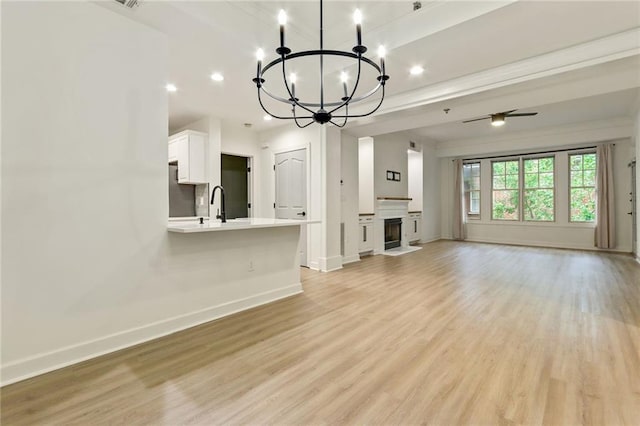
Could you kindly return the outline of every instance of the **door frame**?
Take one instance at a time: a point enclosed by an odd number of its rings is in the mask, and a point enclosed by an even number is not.
[[[632,252],[637,259],[640,254],[637,249],[638,244],[638,240],[640,237],[638,234],[638,215],[637,206],[638,194],[637,179],[638,179],[637,174],[638,173],[637,166],[637,162],[635,158],[627,165],[631,170],[631,191],[630,195],[631,199],[631,210],[630,214],[632,215]]]
[[[273,172],[271,175],[271,187],[273,191],[272,196],[272,203],[275,207],[276,200],[276,182],[275,175],[276,155],[302,150],[305,150],[305,167],[306,203],[307,219],[310,219],[310,200],[310,180],[311,176],[310,151],[311,145],[308,141],[307,143],[302,144],[285,148],[271,150],[271,168]],[[305,227],[300,229],[301,236],[304,240],[306,256],[306,264],[301,266],[309,267],[310,242],[309,233],[309,225],[305,225]],[[272,217],[275,217],[275,208],[272,208]]]
[[[248,207],[247,214],[249,218],[253,217],[254,205],[253,195],[254,191],[254,182],[253,182],[255,173],[254,162],[253,156],[237,152],[221,151],[220,154],[220,158],[222,158],[222,155],[227,155],[246,158],[247,160],[247,165],[251,170],[251,172],[247,172],[247,200],[251,207]]]

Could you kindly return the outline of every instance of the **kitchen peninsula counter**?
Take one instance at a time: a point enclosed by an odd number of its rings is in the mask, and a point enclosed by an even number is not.
[[[205,220],[202,225],[197,220],[189,221],[181,221],[169,222],[167,227],[169,232],[182,233],[196,233],[220,231],[226,231],[243,230],[265,228],[272,228],[304,225],[320,223],[320,221],[310,220],[277,219],[271,218],[244,218],[242,219],[229,219],[226,223],[222,223],[218,220],[213,221]]]

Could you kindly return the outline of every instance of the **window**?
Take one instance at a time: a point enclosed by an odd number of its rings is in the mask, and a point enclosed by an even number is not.
[[[569,155],[570,175],[570,222],[593,222],[595,219],[595,207],[596,193],[595,189],[596,177],[596,157],[595,153],[582,153]]]
[[[492,162],[492,219],[497,220],[519,220],[519,196],[520,192],[519,173],[519,160],[510,160],[506,161],[498,161]]]
[[[465,205],[467,209],[467,217],[477,219],[480,217],[480,162],[463,164],[464,189]]]
[[[524,169],[524,187],[523,210],[525,221],[554,221],[554,212],[555,208],[554,197],[554,157],[545,157],[543,158],[536,158],[524,159],[523,163]]]

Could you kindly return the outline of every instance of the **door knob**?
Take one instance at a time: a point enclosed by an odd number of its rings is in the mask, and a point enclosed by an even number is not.
[[[298,213],[297,214],[297,215],[302,216],[304,216],[302,217],[306,216],[306,212],[302,211],[304,212]]]

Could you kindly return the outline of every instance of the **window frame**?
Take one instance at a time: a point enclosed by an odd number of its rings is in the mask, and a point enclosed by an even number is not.
[[[465,203],[465,213],[467,218],[473,220],[481,220],[482,202],[481,198],[482,194],[482,170],[481,161],[470,161],[468,162],[463,162],[463,183],[464,181],[464,167],[467,165],[478,165],[478,172],[479,186],[477,190],[465,190],[464,192],[465,202],[468,201],[468,208]],[[478,192],[478,213],[474,213],[470,212],[471,200],[471,192]]]
[[[490,159],[491,175],[491,185],[490,202],[491,212],[490,216],[492,221],[503,222],[522,222],[522,189],[523,185],[522,170],[522,156],[515,156],[511,157],[507,157],[498,159]],[[508,162],[512,162],[517,160],[518,164],[518,188],[515,190],[518,191],[518,218],[514,219],[500,219],[494,218],[494,191],[496,190],[494,187],[494,163]],[[505,174],[505,188],[506,186],[506,172]],[[513,189],[508,191],[514,191]],[[502,190],[507,190],[506,188]]]
[[[568,174],[567,197],[567,219],[569,224],[576,224],[580,225],[589,224],[595,224],[597,220],[597,157],[596,150],[592,149],[588,149],[584,150],[567,151],[567,170]],[[573,188],[593,188],[596,197],[596,201],[594,207],[594,219],[591,221],[584,221],[572,220],[572,215],[571,211],[572,207],[572,199],[571,192]],[[578,155],[587,155],[592,153],[595,157],[595,166],[594,170],[596,174],[594,177],[594,183],[593,187],[590,186],[586,187],[585,186],[573,187],[572,183],[571,172],[573,171],[571,167],[571,157]],[[584,173],[584,167],[580,170]],[[583,176],[583,186],[584,184],[584,174]]]
[[[521,166],[520,171],[522,188],[521,201],[521,208],[522,212],[521,217],[521,222],[544,223],[557,223],[557,180],[556,153],[552,154],[523,155],[520,157],[521,161]],[[547,158],[552,159],[553,165],[553,184],[552,188],[544,188],[538,187],[533,189],[551,189],[553,193],[553,220],[546,220],[526,219],[524,212],[525,191],[528,189],[525,186],[525,173],[524,162],[527,160],[536,160],[545,159]],[[538,168],[538,180],[539,178],[540,172]]]

